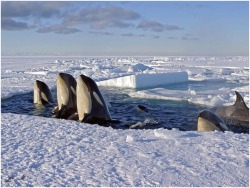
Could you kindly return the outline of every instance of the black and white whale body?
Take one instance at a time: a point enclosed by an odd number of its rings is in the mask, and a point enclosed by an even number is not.
[[[77,86],[76,90],[77,96],[77,110],[79,118],[79,121],[95,124],[94,123],[100,124],[104,124],[109,121],[112,122],[112,119],[109,111],[105,101],[99,89],[94,80],[84,75],[80,75],[77,80]]]
[[[226,125],[220,118],[210,111],[206,110],[203,110],[198,116],[197,130],[200,131],[216,131],[214,130],[221,131],[225,132],[224,131],[228,130],[228,127]]]
[[[51,92],[49,88],[44,82],[37,80],[36,81],[34,85],[34,88],[33,103],[38,106],[46,106],[46,105],[54,102]]]
[[[56,107],[53,111],[53,113],[55,113],[57,118],[69,119],[73,119],[72,116],[73,113],[74,115],[77,111],[76,102],[76,81],[72,75],[64,73],[59,73],[58,77],[57,78],[57,97],[58,107]]]
[[[233,105],[229,106],[222,106],[216,109],[215,114],[221,118],[229,127],[233,132],[243,132],[248,133],[249,131],[249,109],[246,105],[243,98],[242,97],[237,91],[235,91],[236,95],[236,101]]]

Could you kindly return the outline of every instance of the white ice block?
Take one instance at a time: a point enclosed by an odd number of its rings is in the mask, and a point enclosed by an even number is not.
[[[97,82],[98,87],[99,86],[112,87],[131,88],[142,88],[153,87],[170,84],[177,83],[187,82],[188,80],[188,75],[186,71],[182,71],[180,72],[170,72],[166,73],[150,74],[142,74],[126,76],[107,80]]]

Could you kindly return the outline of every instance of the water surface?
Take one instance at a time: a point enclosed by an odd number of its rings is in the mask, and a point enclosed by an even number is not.
[[[131,89],[111,88],[107,88],[101,87],[100,89],[106,101],[109,101],[109,108],[112,118],[121,121],[120,123],[112,123],[107,125],[117,128],[125,129],[133,127],[146,129],[165,128],[169,129],[176,128],[188,131],[193,130],[197,130],[197,116],[201,111],[209,108],[205,106],[197,105],[190,103],[187,101],[178,101],[158,100],[138,98],[133,98],[128,95],[129,92],[136,91]],[[48,118],[53,118],[51,111],[56,105],[57,103],[45,108],[36,108],[33,102],[33,92],[25,94],[17,95],[7,99],[3,100],[1,105],[2,113],[13,113],[47,117]],[[186,90],[189,88],[202,91],[209,88],[214,89],[218,89],[224,86],[232,88],[240,86],[236,84],[227,82],[219,82],[215,84],[212,84],[206,81],[200,82],[189,81],[188,83],[166,85],[164,88],[171,89]],[[142,105],[148,108],[148,113],[137,111],[137,105]],[[52,90],[52,95],[56,100],[56,90]]]

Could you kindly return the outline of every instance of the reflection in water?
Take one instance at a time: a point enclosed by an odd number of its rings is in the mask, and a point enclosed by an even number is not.
[[[35,107],[33,111],[33,115],[36,116],[42,115],[44,112],[46,108],[45,107],[37,106],[39,107]]]
[[[51,110],[52,112],[53,107],[52,105],[48,106],[44,107],[46,106],[37,106],[33,105],[32,115],[36,116],[40,116],[51,117],[52,115]]]

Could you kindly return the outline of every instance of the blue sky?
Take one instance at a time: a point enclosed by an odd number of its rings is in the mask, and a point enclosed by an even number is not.
[[[248,55],[249,49],[249,6],[247,1],[243,2],[218,2],[214,1],[208,2],[168,1],[158,2],[152,1],[142,2],[138,1],[126,2],[113,2],[109,1],[105,2],[78,2],[67,1],[59,2],[40,2],[36,1],[20,2],[7,1],[2,3],[1,8],[1,29],[2,55],[57,55],[102,56],[144,56],[191,55],[219,56]]]

